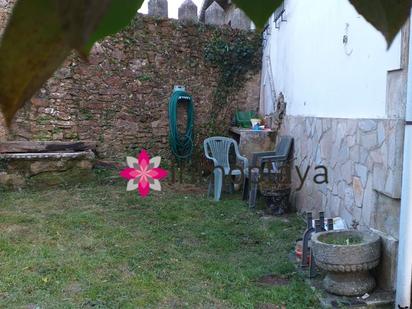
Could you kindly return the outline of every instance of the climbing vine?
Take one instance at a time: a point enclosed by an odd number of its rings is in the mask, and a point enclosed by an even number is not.
[[[211,121],[212,121],[212,127],[216,127],[215,121],[219,114],[228,103],[230,97],[236,94],[244,85],[247,79],[248,73],[255,73],[260,69],[261,59],[261,37],[255,34],[251,35],[250,33],[241,31],[232,33],[223,32],[218,29],[214,34],[211,41],[205,46],[204,53],[204,58],[206,62],[218,68],[219,72],[218,84],[214,91],[213,98],[213,105]]]

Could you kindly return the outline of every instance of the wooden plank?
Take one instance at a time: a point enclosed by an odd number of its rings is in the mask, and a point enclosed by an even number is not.
[[[45,153],[50,152],[74,152],[90,150],[96,151],[96,142],[91,141],[73,142],[60,142],[48,141],[44,142],[36,141],[9,141],[0,143],[0,153],[34,153],[41,152]]]

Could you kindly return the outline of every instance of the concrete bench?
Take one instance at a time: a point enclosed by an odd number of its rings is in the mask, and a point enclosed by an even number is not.
[[[86,179],[90,180],[91,171],[95,157],[93,143],[71,142],[24,142],[10,142],[0,143],[0,187],[11,188],[21,188],[29,185],[45,187],[69,183],[79,183]]]

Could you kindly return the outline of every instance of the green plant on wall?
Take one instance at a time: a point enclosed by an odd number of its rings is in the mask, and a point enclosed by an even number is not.
[[[261,40],[260,36],[244,32],[235,32],[230,34],[217,29],[212,39],[205,47],[204,52],[204,58],[206,62],[218,68],[220,74],[217,86],[214,91],[212,115],[211,116],[210,130],[216,130],[217,128],[215,121],[227,104],[230,97],[234,95],[243,87],[249,72],[253,73],[258,71],[260,67],[261,53]]]

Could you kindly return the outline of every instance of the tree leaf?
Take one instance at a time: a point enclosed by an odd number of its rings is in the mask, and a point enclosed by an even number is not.
[[[127,26],[136,14],[137,10],[140,8],[144,1],[145,0],[129,0],[117,1],[115,0],[111,2],[106,15],[103,17],[98,25],[97,29],[93,32],[88,41],[82,49],[81,52],[88,54],[94,43],[108,35],[114,34],[123,28]]]
[[[372,1],[368,0],[350,0],[350,2],[355,8],[360,15],[361,15],[379,31],[382,33],[386,40],[389,48],[399,31],[405,23],[410,14],[411,6],[411,0],[376,0]]]
[[[284,0],[259,0],[255,1],[249,0],[232,0],[238,7],[244,11],[255,24],[258,29],[262,29],[269,18],[273,13],[280,5]]]
[[[62,34],[61,23],[56,12],[56,7],[54,2],[50,0],[28,0],[17,2],[3,36],[0,48],[0,106],[8,126],[14,115],[24,102],[32,96],[70,53],[70,47]]]
[[[27,0],[18,0],[13,9],[13,13],[5,30],[0,47],[0,106],[8,126],[19,108],[33,95],[61,64],[73,49],[78,50],[82,55],[86,55],[95,41],[118,31],[129,23],[141,5],[143,0]]]

